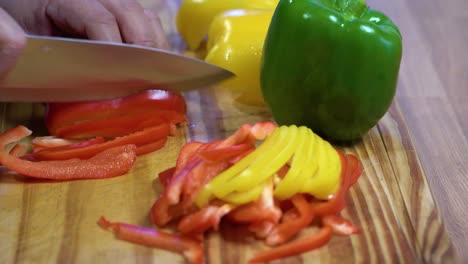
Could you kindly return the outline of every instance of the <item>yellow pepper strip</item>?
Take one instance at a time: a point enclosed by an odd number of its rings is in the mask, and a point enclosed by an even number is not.
[[[233,192],[223,197],[222,200],[233,204],[244,204],[249,202],[254,201],[260,196],[265,187],[265,183],[263,183],[255,186],[251,189],[247,191],[243,192]]]
[[[311,194],[315,197],[319,199],[329,199],[329,196],[333,194],[338,190],[339,184],[339,180],[341,169],[341,165],[340,160],[338,154],[334,148],[326,141],[320,140],[320,145],[317,151],[318,157],[316,157],[318,161],[318,168],[317,172],[314,177],[308,178],[306,182],[301,186],[303,186],[302,191]]]
[[[274,10],[230,10],[216,17],[213,21],[210,28],[207,49],[208,52],[205,61],[220,66],[233,72],[236,76],[220,83],[219,86],[230,90],[239,102],[252,105],[265,105],[261,91],[260,82],[260,69],[263,47],[266,36]]]
[[[294,155],[291,163],[290,168],[282,180],[277,184],[274,192],[274,196],[280,199],[286,199],[292,196],[299,191],[300,187],[300,181],[297,181],[300,175],[306,176],[305,173],[306,168],[309,167],[308,161],[310,160],[310,156],[311,148],[313,151],[314,138],[311,130],[303,126],[299,128],[299,133],[305,135],[303,140],[297,151]]]
[[[196,50],[200,45],[203,40],[208,33],[211,22],[215,16],[225,11],[233,9],[265,9],[274,10],[279,0],[184,0],[181,5],[177,14],[176,23],[178,31],[191,50]]]
[[[278,138],[267,138],[262,145],[267,144],[266,148],[254,150],[254,153],[257,152],[257,157],[247,168],[231,179],[221,185],[214,187],[213,192],[217,198],[222,198],[232,192],[237,191],[245,191],[257,185],[250,181],[257,179],[257,184],[265,180],[265,178],[258,180],[263,175],[258,173],[258,171],[268,169],[267,166],[270,161],[277,156],[279,151],[285,148],[289,141],[288,128],[284,126],[275,129],[279,132]],[[244,185],[244,189],[239,188]],[[277,171],[276,169],[273,173]]]
[[[200,208],[207,204],[212,196],[213,191],[225,185],[227,181],[236,176],[244,170],[258,157],[260,152],[261,153],[266,150],[270,149],[273,144],[277,143],[280,135],[280,131],[277,127],[273,132],[255,151],[251,153],[229,168],[214,178],[207,184],[204,187],[197,196],[196,203]]]
[[[291,126],[289,127],[283,126],[279,128],[286,132],[284,132],[286,144],[277,144],[274,149],[269,150],[265,153],[259,154],[263,159],[259,159],[237,177],[228,182],[229,188],[240,192],[245,191],[270,178],[272,178],[277,171],[290,160],[296,150],[304,138],[299,135],[297,126]]]
[[[322,139],[318,137],[310,129],[310,141],[313,142],[313,143],[310,148],[308,153],[306,163],[302,164],[303,168],[301,171],[301,173],[297,179],[296,183],[302,183],[300,184],[296,184],[296,190],[295,188],[296,193],[301,192],[302,192],[302,187],[305,182],[316,175],[319,166],[317,157],[318,149],[320,146],[320,142]]]

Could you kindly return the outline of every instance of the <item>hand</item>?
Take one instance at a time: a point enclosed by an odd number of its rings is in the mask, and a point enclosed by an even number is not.
[[[149,10],[144,9],[136,0],[0,0],[0,6],[10,13],[28,33],[43,35],[78,37],[106,41],[122,42],[160,48],[168,48],[168,43],[160,22],[158,16]]]
[[[0,8],[0,80],[3,76],[7,72],[10,67],[13,66],[16,61],[17,56],[19,55],[22,49],[25,44],[25,34],[21,27],[16,23],[14,19],[7,14],[4,10]]]

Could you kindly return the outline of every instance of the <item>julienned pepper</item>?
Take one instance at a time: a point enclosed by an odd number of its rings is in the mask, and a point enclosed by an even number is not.
[[[274,9],[268,10],[252,10],[238,9],[228,11],[215,17],[210,27],[208,40],[206,61],[232,71],[236,76],[221,83],[220,86],[224,88],[230,89],[240,102],[252,105],[265,105],[261,92],[260,85],[260,64],[264,42]]]
[[[396,25],[381,12],[369,9],[364,0],[281,0],[276,9],[270,25],[265,43],[261,69],[261,85],[264,98],[270,108],[275,119],[281,125],[306,125],[320,135],[333,140],[350,140],[360,137],[376,124],[389,108],[395,93],[402,51],[401,35]]]
[[[237,9],[274,9],[279,1],[277,0],[184,0],[179,9],[177,16],[177,28],[179,33],[185,41],[191,50],[197,49],[208,33],[211,22],[215,16],[228,10]]]

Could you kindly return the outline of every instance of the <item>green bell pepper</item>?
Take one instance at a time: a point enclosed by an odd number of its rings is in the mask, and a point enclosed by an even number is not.
[[[402,52],[402,38],[397,26],[381,12],[369,9],[363,0],[281,0],[274,13],[265,41],[261,66],[261,86],[263,96],[278,124],[283,125],[305,125],[321,136],[334,141],[349,141],[360,137],[369,131],[376,124],[389,108],[395,95]]]

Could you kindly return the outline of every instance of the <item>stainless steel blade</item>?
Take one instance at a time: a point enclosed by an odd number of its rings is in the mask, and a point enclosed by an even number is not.
[[[205,87],[230,77],[232,73],[224,69],[197,59],[172,52],[158,49],[124,44],[95,41],[35,36],[29,35],[27,45],[13,68],[0,83],[0,101],[74,101],[108,99],[124,96],[148,89],[164,89],[178,91],[185,91]]]

